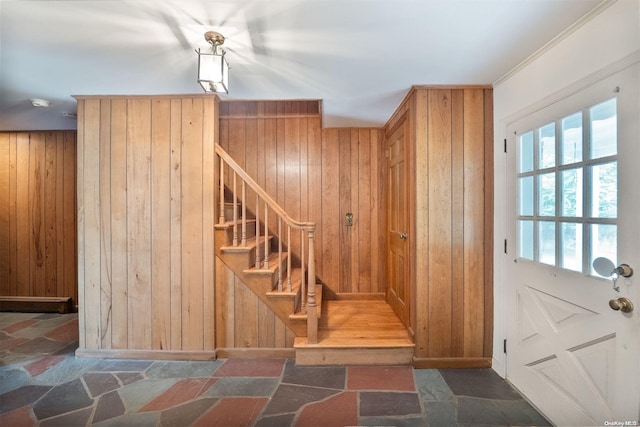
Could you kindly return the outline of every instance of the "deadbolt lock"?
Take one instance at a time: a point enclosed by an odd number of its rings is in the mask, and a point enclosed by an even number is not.
[[[616,311],[620,311],[625,313],[629,313],[633,311],[634,307],[632,301],[627,298],[621,297],[621,298],[610,300],[609,303],[610,308]]]

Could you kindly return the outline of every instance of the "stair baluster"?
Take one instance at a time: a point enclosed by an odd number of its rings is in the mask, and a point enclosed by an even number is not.
[[[300,233],[301,251],[301,266],[302,270],[301,275],[301,313],[306,314],[306,289],[305,266],[305,252],[304,237],[304,233],[301,229]]]
[[[219,220],[219,224],[222,225],[226,222],[225,213],[225,204],[224,193],[225,189],[224,182],[224,161],[221,157],[219,162],[220,178],[220,207]]]
[[[237,224],[238,220],[237,203],[237,196],[236,198],[237,190],[237,175],[234,171],[233,178],[233,240],[232,242],[233,246],[238,246],[238,229]]]
[[[260,199],[256,193],[256,226],[255,224],[256,230],[256,247],[255,266],[256,270],[260,268],[261,259],[260,254],[260,244],[259,246],[260,238]]]
[[[278,269],[278,291],[281,292],[283,291],[282,270],[282,237],[281,239],[282,233],[282,225],[281,218],[278,218],[278,237],[279,235],[278,244],[278,265],[280,266]]]
[[[265,232],[264,253],[264,260],[263,265],[264,269],[268,269],[269,267],[269,263],[268,259],[269,255],[268,246],[269,242],[268,219],[268,206],[266,202],[265,203]]]
[[[291,226],[287,226],[287,249],[288,253],[287,262],[287,292],[291,292],[292,288],[291,277],[291,262],[292,256],[291,233]]]
[[[247,235],[246,212],[246,187],[245,182],[246,181],[242,180],[241,193],[242,191],[242,217],[241,222],[242,220],[241,235],[241,244],[243,247],[247,245]]]

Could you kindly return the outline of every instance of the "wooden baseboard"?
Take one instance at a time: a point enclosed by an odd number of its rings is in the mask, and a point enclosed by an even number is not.
[[[216,350],[218,358],[236,358],[259,359],[282,358],[295,358],[295,349],[291,348],[220,348]]]
[[[42,313],[48,313],[53,312],[63,314],[71,312],[71,297],[40,297],[18,296],[0,296],[0,311],[19,312]]]
[[[458,369],[471,368],[491,368],[492,358],[419,358],[413,357],[413,367],[419,369],[437,369],[454,368]]]
[[[335,300],[385,300],[385,293],[336,293]]]
[[[182,351],[160,350],[138,350],[116,349],[77,349],[75,355],[80,358],[118,359],[133,359],[156,360],[196,361],[209,361],[217,359],[217,355],[216,351]]]

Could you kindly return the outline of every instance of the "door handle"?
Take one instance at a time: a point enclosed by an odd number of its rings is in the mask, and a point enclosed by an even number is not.
[[[616,311],[620,311],[625,313],[629,313],[633,311],[634,307],[632,301],[625,297],[621,297],[621,298],[610,300],[609,303],[610,308]]]
[[[408,234],[406,233],[399,233],[399,237],[404,240],[407,240],[408,238]]]

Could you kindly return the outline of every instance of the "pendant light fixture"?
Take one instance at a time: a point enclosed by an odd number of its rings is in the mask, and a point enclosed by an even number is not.
[[[210,43],[211,47],[210,52],[203,52],[199,49],[196,51],[198,55],[198,82],[207,93],[228,93],[228,80],[229,66],[225,56],[226,52],[222,49],[218,50],[218,46],[220,46],[224,43],[225,39],[221,34],[213,31],[207,31],[204,36],[205,40]]]

